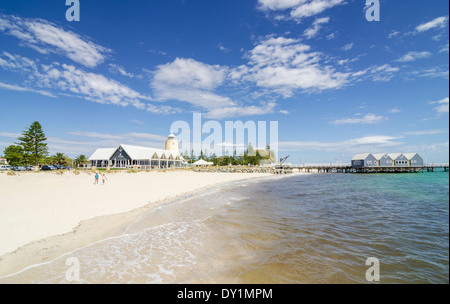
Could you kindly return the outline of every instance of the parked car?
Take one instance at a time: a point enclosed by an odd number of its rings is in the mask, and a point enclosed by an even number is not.
[[[50,171],[55,170],[57,169],[53,166],[49,165],[45,165],[41,167],[41,171]]]
[[[12,167],[11,170],[16,171],[26,171],[26,168],[22,166],[15,166],[17,167]]]
[[[0,171],[2,171],[11,170],[11,166],[9,165],[0,165]]]
[[[26,167],[27,171],[33,171],[34,170],[33,166],[29,165],[31,166],[28,166]]]
[[[70,168],[60,165],[52,165],[58,170],[70,170]]]

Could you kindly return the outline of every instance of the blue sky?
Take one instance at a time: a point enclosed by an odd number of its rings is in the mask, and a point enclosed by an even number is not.
[[[17,0],[3,0],[0,4],[0,151],[16,141],[17,135],[35,120],[41,123],[47,136],[51,153],[63,152],[72,157],[82,154],[90,155],[97,147],[114,147],[120,144],[131,144],[162,148],[172,123],[181,119],[192,124],[192,112],[202,113],[203,121],[279,121],[279,157],[290,155],[291,163],[348,162],[355,153],[370,152],[419,152],[431,162],[448,162],[449,146],[449,9],[447,1],[380,1],[380,22],[367,22],[365,15],[365,0],[216,0],[114,1],[80,1],[80,22],[67,22],[65,0],[43,0],[36,2]]]

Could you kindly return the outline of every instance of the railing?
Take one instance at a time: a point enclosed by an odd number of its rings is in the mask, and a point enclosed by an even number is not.
[[[449,163],[429,163],[423,166],[426,166],[424,167],[437,168],[442,168],[449,167]]]
[[[344,168],[351,167],[351,164],[345,164],[321,163],[310,163],[312,164],[308,164],[292,165],[293,168],[327,168],[331,167],[336,168]]]

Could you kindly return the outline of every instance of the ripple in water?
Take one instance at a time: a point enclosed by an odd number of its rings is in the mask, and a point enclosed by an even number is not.
[[[219,187],[214,190],[178,200],[142,215],[138,221],[128,228],[127,234],[108,239],[78,250],[47,264],[36,266],[0,282],[67,283],[65,276],[69,266],[64,265],[68,256],[75,257],[80,261],[80,283],[366,283],[366,258],[375,257],[380,261],[380,283],[448,283],[449,237],[449,196],[448,173],[434,173],[393,175],[301,175],[281,179],[275,178],[256,182],[234,183]]]

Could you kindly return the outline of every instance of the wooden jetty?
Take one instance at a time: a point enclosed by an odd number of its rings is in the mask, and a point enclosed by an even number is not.
[[[336,164],[322,164],[320,165],[277,165],[272,167],[258,166],[253,167],[245,166],[211,166],[203,168],[194,168],[193,171],[198,172],[213,172],[236,173],[261,173],[284,174],[290,174],[295,172],[316,173],[364,173],[368,174],[373,173],[414,173],[442,171],[449,172],[449,164],[434,165],[428,165],[421,167],[373,167],[355,168],[350,165]]]
[[[327,165],[294,165],[289,167],[293,170],[298,170],[299,172],[314,173],[312,172],[323,173],[363,173],[367,174],[374,173],[413,173],[434,172],[438,170],[442,170],[445,172],[449,172],[449,164],[437,164],[427,165],[419,167],[367,167],[355,168],[350,165],[336,164],[331,164]]]

